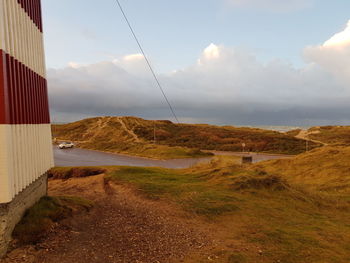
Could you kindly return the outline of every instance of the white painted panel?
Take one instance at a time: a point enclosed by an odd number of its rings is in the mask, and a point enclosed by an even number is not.
[[[5,203],[10,201],[19,193],[48,171],[54,164],[53,159],[51,133],[51,128],[50,124],[31,125],[25,124],[27,125],[0,125],[0,203]]]
[[[16,0],[0,0],[0,48],[10,55],[14,57],[36,73],[45,78],[46,74],[44,54],[43,34],[39,30],[25,11]]]
[[[13,172],[14,162],[13,164],[12,155],[11,132],[11,127],[8,125],[0,125],[0,203],[6,203],[11,201],[13,197],[13,178],[14,180]]]

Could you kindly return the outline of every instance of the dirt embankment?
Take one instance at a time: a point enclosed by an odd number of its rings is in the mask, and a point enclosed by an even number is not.
[[[94,201],[94,208],[88,213],[82,213],[62,222],[43,240],[39,244],[15,250],[9,254],[7,258],[0,262],[5,263],[23,262],[24,263],[45,262],[50,263],[123,262],[171,262],[175,259],[178,263],[189,252],[200,251],[211,243],[209,232],[198,219],[192,219],[182,212],[168,205],[143,199],[124,187],[112,184],[101,175],[83,178],[74,178],[67,180],[51,180],[49,184],[49,194],[53,196],[69,195],[78,195]]]

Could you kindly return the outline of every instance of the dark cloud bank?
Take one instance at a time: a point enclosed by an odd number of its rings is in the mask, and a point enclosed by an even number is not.
[[[297,69],[285,62],[276,60],[265,63],[259,62],[254,55],[246,51],[212,44],[204,50],[198,61],[189,67],[159,76],[165,90],[174,106],[181,121],[186,122],[245,125],[305,125],[350,124],[350,59],[350,42],[343,41],[348,26],[339,41],[333,37],[323,45],[304,48],[304,55],[306,62],[305,67]],[[49,69],[48,74],[50,102],[53,121],[71,121],[91,116],[108,115],[132,115],[146,118],[171,119],[171,114],[149,73],[141,56],[136,54],[124,57],[116,60],[87,65],[72,64],[65,69]]]

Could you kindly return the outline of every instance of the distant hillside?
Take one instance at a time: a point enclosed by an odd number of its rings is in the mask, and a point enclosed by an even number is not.
[[[282,176],[288,181],[298,185],[316,190],[325,191],[333,191],[340,192],[345,191],[350,192],[350,147],[343,147],[325,146],[297,156],[291,159],[276,160],[260,163],[253,166],[253,169],[260,169],[268,173]]]
[[[327,144],[338,145],[343,145],[345,146],[350,145],[350,126],[324,126],[320,127],[314,127],[309,129],[308,132],[308,137],[314,140],[317,140],[323,142]]]
[[[204,155],[197,149],[231,151],[242,151],[242,142],[246,145],[245,150],[248,151],[284,154],[298,154],[305,151],[305,141],[279,132],[252,128],[237,128],[229,126],[222,127],[209,125],[175,124],[169,121],[151,121],[133,117],[99,117],[97,118],[91,118],[68,124],[58,125],[53,125],[53,135],[59,139],[77,141],[81,147],[112,152],[118,152],[135,154],[144,156],[163,157],[188,157]],[[310,148],[314,148],[320,145],[311,142]],[[154,136],[156,139],[156,145],[153,144]]]
[[[324,145],[345,146],[350,146],[350,126],[321,126],[319,127],[313,127],[307,130],[297,129],[289,131],[286,134],[297,138],[308,139],[317,143],[320,143]]]
[[[87,119],[72,123],[57,125],[52,125],[52,129],[53,137],[59,140],[65,140],[74,141],[77,146],[83,148],[108,152],[126,154],[145,157],[160,159],[204,157],[211,156],[212,154],[203,152],[197,149],[193,149],[182,147],[172,147],[165,145],[154,144],[153,142],[144,140],[136,135],[132,129],[130,129],[124,118],[112,117],[101,117],[95,118]]]

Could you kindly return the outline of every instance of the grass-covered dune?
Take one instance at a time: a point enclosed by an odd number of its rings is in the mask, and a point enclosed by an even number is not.
[[[275,160],[265,162],[252,166],[256,169],[260,169],[270,174],[277,174],[291,182],[314,190],[333,193],[342,193],[340,192],[350,193],[350,147],[332,146],[325,146],[297,156],[291,159]]]
[[[317,140],[322,142],[326,144],[335,145],[337,145],[350,146],[350,126],[322,126],[320,127],[314,127],[309,129],[308,132],[308,137],[314,140]]]
[[[142,138],[135,134],[133,127],[129,126],[128,118],[108,117],[101,117],[97,118],[87,119],[68,124],[60,125],[53,125],[52,128],[53,136],[61,140],[67,140],[74,141],[78,147],[95,150],[115,153],[119,153],[151,158],[160,159],[187,158],[194,158],[211,156],[213,154],[200,151],[198,148],[192,148],[176,146],[171,146],[164,144],[162,144],[158,141],[155,145],[154,141]]]
[[[198,157],[207,155],[199,150],[242,151],[242,142],[246,145],[245,150],[249,151],[260,152],[286,154],[298,154],[305,151],[305,141],[286,134],[273,131],[251,128],[239,128],[228,126],[224,127],[209,125],[175,124],[169,121],[151,121],[133,117],[98,117],[62,125],[52,125],[53,133],[54,137],[64,140],[70,140],[78,142],[80,147],[111,152],[123,153],[158,158],[175,158]],[[315,143],[310,142],[309,148],[314,148],[319,146]],[[157,141],[154,145],[154,137]]]

